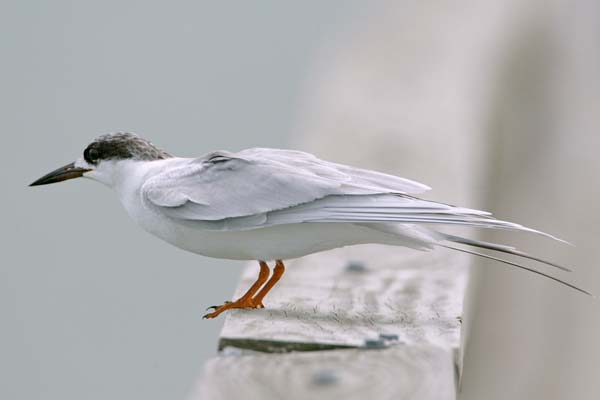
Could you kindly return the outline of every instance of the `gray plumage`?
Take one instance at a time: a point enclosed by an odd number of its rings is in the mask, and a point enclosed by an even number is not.
[[[321,160],[310,154],[298,151],[273,149],[253,148],[235,154],[222,151],[211,153],[201,158],[183,161],[179,167],[170,169],[149,179],[142,187],[142,196],[169,217],[186,220],[228,222],[213,225],[215,229],[224,230],[254,229],[261,227],[284,224],[310,222],[393,223],[426,223],[520,230],[551,236],[517,224],[495,219],[487,212],[420,199],[411,195],[430,190],[427,186],[407,179]]]

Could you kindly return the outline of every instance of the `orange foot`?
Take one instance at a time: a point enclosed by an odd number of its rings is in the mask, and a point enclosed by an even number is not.
[[[233,302],[229,301],[220,306],[212,306],[207,308],[207,310],[212,309],[216,311],[204,315],[202,319],[211,319],[216,317],[226,310],[239,308],[240,309],[246,309],[248,308],[252,309],[261,308],[265,308],[261,301],[257,302],[252,298],[241,298]]]
[[[279,281],[285,270],[284,263],[280,260],[276,260],[276,265],[273,271],[273,276],[269,279],[268,279],[270,271],[268,265],[263,261],[259,261],[260,271],[258,278],[245,294],[237,300],[233,302],[227,302],[220,306],[212,306],[207,308],[207,310],[212,309],[216,310],[203,316],[204,319],[210,319],[216,317],[226,310],[238,308],[243,309],[251,308],[249,309],[264,308],[262,300],[275,284]]]

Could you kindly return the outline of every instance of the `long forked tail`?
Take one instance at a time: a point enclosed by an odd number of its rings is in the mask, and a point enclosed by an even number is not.
[[[453,235],[443,234],[443,237],[447,240],[456,243],[467,245],[484,249],[491,250],[513,255],[532,260],[554,267],[567,272],[572,272],[572,270],[568,268],[547,260],[522,252],[513,247],[499,244],[465,238]]]
[[[442,234],[443,239],[450,242],[486,249],[516,256],[536,261],[553,267],[561,270],[570,272],[571,270],[565,267],[549,261],[528,254],[517,250],[513,247],[487,242],[460,237],[452,235]],[[438,243],[438,246],[478,256],[496,261],[525,270],[552,280],[573,289],[590,296],[595,297],[593,294],[579,287],[545,273],[512,261],[471,250]]]

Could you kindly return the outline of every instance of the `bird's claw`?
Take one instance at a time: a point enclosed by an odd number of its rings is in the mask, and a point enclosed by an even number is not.
[[[224,305],[232,303],[231,301],[225,301],[224,304],[219,306],[215,305],[207,307],[205,311],[212,310],[210,309],[216,310]]]
[[[261,309],[265,307],[261,301],[258,302],[246,299],[242,301],[240,300],[234,302],[230,301],[226,301],[223,305],[219,306],[211,306],[206,309],[206,311],[213,310],[213,312],[204,315],[202,319],[211,319],[216,317],[224,311],[231,309],[237,308],[242,309]]]

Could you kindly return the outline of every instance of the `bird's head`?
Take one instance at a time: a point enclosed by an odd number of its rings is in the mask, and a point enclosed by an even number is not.
[[[115,166],[124,161],[151,161],[169,158],[171,155],[155,146],[150,142],[132,133],[112,133],[98,137],[85,148],[82,156],[75,161],[53,171],[47,174],[30,184],[30,186],[46,185],[80,177],[86,177],[111,185],[115,171]]]

